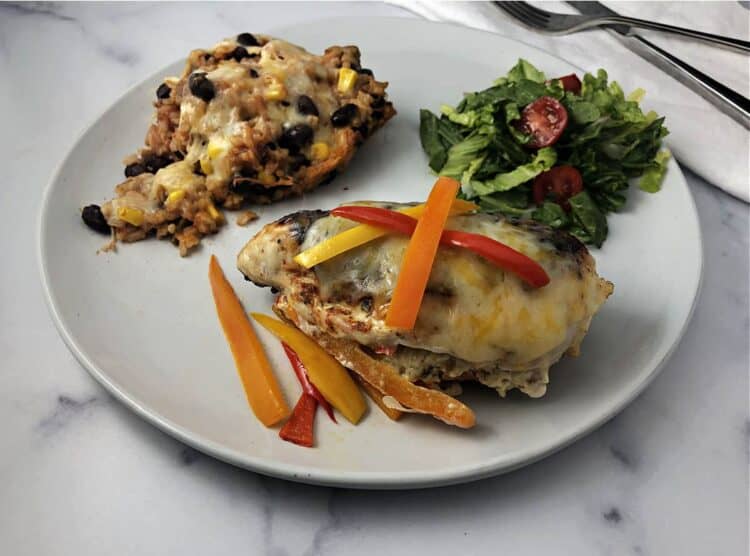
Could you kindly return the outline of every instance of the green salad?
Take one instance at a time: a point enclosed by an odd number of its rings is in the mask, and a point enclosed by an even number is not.
[[[431,169],[440,175],[451,177],[461,181],[461,196],[477,202],[482,209],[532,219],[573,234],[585,243],[601,246],[608,234],[606,214],[623,208],[630,179],[639,177],[639,188],[649,192],[659,191],[670,153],[660,149],[662,138],[668,134],[663,118],[652,112],[644,113],[638,104],[644,93],[640,88],[626,97],[620,86],[601,68],[595,75],[586,73],[581,82],[575,74],[551,79],[522,58],[509,72],[483,91],[466,94],[457,106],[443,105],[439,116],[425,109],[420,110],[420,139]]]

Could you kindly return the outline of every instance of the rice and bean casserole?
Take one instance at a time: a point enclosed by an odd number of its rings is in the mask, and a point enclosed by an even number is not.
[[[145,147],[125,159],[125,180],[115,187],[116,197],[100,206],[88,205],[82,212],[83,221],[94,230],[113,234],[113,241],[135,242],[153,234],[160,238],[171,238],[183,256],[200,243],[202,237],[216,232],[226,221],[220,208],[237,209],[246,203],[267,204],[314,188],[333,179],[350,160],[363,141],[396,114],[386,94],[387,83],[376,81],[371,70],[360,66],[360,52],[356,46],[331,46],[319,57],[285,41],[267,36],[244,33],[220,42],[210,49],[191,51],[181,77],[167,77],[156,91],[155,115],[145,138]]]

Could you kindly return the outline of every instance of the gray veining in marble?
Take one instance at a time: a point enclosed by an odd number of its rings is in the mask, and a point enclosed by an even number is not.
[[[262,556],[406,554],[621,555],[739,555],[748,553],[748,460],[750,453],[750,420],[748,414],[749,250],[748,207],[688,173],[687,178],[698,207],[704,236],[705,270],[703,291],[683,341],[659,377],[634,403],[597,431],[550,458],[507,475],[464,485],[421,491],[373,492],[305,486],[263,477],[223,464],[167,437],[112,400],[79,366],[58,336],[48,316],[36,275],[36,219],[42,188],[78,133],[127,88],[192,48],[247,27],[256,29],[339,14],[405,14],[396,8],[377,4],[238,4],[0,4],[0,159],[0,207],[14,217],[0,219],[0,235],[4,256],[0,293],[0,513],[0,555],[82,554],[249,554]]]

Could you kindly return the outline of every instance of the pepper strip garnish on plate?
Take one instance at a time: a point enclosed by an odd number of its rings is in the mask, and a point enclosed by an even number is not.
[[[348,365],[365,380],[385,395],[391,396],[404,406],[430,415],[448,424],[463,428],[472,428],[476,422],[475,414],[468,406],[439,390],[423,387],[412,383],[403,376],[392,366],[367,355],[357,343],[323,334],[319,334],[315,338],[325,350]]]
[[[368,225],[360,225],[345,231],[316,245],[294,257],[296,263],[306,268],[311,268],[342,253],[386,235],[388,231]],[[479,207],[473,203],[459,199],[454,199],[451,208],[450,215],[463,214],[477,210]],[[403,214],[417,219],[421,217],[425,209],[425,205],[421,204],[398,211]]]
[[[225,277],[216,257],[211,255],[209,269],[209,278],[218,316],[233,355],[240,378],[249,404],[257,418],[266,426],[271,426],[286,418],[290,413],[270,364],[237,296],[232,287]]]
[[[386,324],[395,328],[410,330],[414,327],[435,256],[436,256],[442,232],[449,214],[451,205],[460,185],[455,179],[442,177],[437,180],[428,198],[423,216],[419,221],[406,249],[386,319]]]
[[[313,425],[318,402],[313,396],[303,391],[294,409],[290,418],[280,430],[279,435],[282,439],[305,447],[312,447],[314,442],[313,437]]]
[[[382,411],[389,418],[394,421],[398,420],[402,417],[403,412],[397,409],[394,409],[386,405],[383,400],[384,396],[380,391],[369,383],[358,374],[354,374],[357,380],[363,388],[365,392]]]
[[[322,348],[302,332],[290,325],[266,315],[258,313],[251,313],[252,317],[261,325],[291,347],[297,353],[309,375],[311,382],[318,388],[325,398],[351,422],[355,424],[360,420],[366,409],[366,403],[359,389],[345,368]]]
[[[337,422],[331,406],[316,387],[310,381],[307,371],[299,357],[293,349],[289,347],[286,343],[282,342],[282,346],[303,389],[303,392],[308,394],[314,398],[326,412],[332,421],[335,423]]]

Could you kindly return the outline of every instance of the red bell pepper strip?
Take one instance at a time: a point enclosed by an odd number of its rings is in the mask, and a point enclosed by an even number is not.
[[[306,368],[295,351],[284,342],[282,342],[282,346],[303,389],[303,392],[313,397],[326,412],[333,422],[337,423],[331,406],[328,402],[322,395],[315,385],[310,382]]]
[[[313,447],[313,427],[315,414],[317,407],[317,401],[314,397],[304,391],[294,408],[291,416],[279,432],[279,436],[284,440],[306,447]]]
[[[488,237],[477,234],[452,230],[444,230],[439,241],[442,245],[465,248],[481,256],[497,266],[515,274],[525,282],[536,288],[542,287],[548,284],[550,279],[543,267],[526,255],[502,243]],[[411,235],[416,227],[416,220],[401,213],[377,207],[357,206],[346,206],[333,209],[332,215],[349,219],[358,222],[388,229],[406,235]]]

